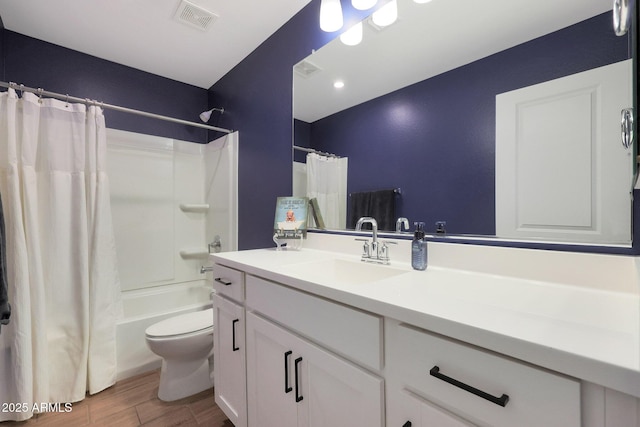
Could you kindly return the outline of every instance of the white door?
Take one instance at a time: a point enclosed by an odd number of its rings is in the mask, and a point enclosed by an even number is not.
[[[244,308],[218,295],[214,295],[213,300],[215,333],[214,334],[214,361],[215,367],[214,388],[215,402],[236,427],[247,427],[245,351]]]
[[[633,171],[633,150],[624,148],[621,143],[620,128],[621,110],[632,106],[632,63],[628,60],[498,95],[496,99],[496,233],[498,237],[525,239],[530,238],[606,244],[628,244],[631,240],[631,195]]]
[[[252,313],[248,313],[246,329],[247,347],[247,386],[248,426],[253,427],[294,427],[298,425],[297,414],[297,403],[294,397],[295,390],[294,383],[294,357],[299,357],[293,355],[294,337],[289,333],[256,316]]]

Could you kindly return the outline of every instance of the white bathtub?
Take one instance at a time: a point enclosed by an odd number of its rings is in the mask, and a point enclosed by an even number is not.
[[[117,344],[117,379],[119,380],[161,367],[161,359],[147,348],[145,340],[145,332],[146,328],[157,322],[176,315],[205,309],[211,307],[210,295],[213,287],[205,280],[198,280],[189,282],[123,292],[122,296],[124,316],[118,323],[116,332]]]

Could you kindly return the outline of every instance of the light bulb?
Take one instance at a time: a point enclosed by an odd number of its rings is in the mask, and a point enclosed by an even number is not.
[[[363,35],[363,27],[362,22],[358,22],[358,23],[340,35],[340,39],[345,45],[354,46],[358,44],[362,41]]]
[[[343,88],[345,84],[344,83],[344,82],[340,80],[338,80],[333,83],[334,88],[339,89]]]
[[[377,0],[352,0],[352,5],[355,9],[362,10],[367,10],[373,7],[377,2]]]
[[[398,15],[397,6],[397,0],[392,0],[383,6],[372,14],[373,23],[380,27],[384,27],[390,25],[396,21]]]
[[[326,32],[334,32],[343,27],[343,18],[340,0],[322,0],[320,7],[320,28]]]

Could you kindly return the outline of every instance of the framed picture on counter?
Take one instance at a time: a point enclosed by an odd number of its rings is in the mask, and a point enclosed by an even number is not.
[[[274,227],[274,233],[278,239],[293,239],[306,238],[307,230],[307,222],[309,199],[305,197],[277,197]]]

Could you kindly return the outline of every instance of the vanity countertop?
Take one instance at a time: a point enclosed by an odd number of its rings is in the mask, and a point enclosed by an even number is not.
[[[415,271],[406,263],[394,263],[390,266],[371,266],[378,269],[394,269],[394,276],[366,282],[331,281],[329,275],[315,274],[304,266],[333,260],[360,263],[359,257],[321,250],[278,251],[272,248],[213,254],[214,262],[354,307],[388,317],[489,350],[635,396],[640,398],[640,301],[637,294],[617,292],[429,265],[426,271]]]

